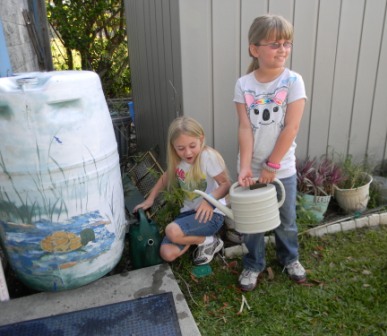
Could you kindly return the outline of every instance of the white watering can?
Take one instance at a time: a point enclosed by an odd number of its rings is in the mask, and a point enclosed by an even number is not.
[[[231,218],[235,223],[235,230],[241,233],[257,233],[266,232],[274,229],[280,225],[280,221],[279,208],[283,205],[285,198],[285,190],[283,185],[280,180],[274,178],[274,182],[278,184],[281,190],[281,198],[278,202],[276,189],[273,184],[266,184],[256,183],[248,187],[243,187],[237,182],[232,185],[229,192],[230,197],[231,209],[224,205],[207,194],[199,190],[195,190],[194,192],[204,197],[209,202],[223,212],[226,216]]]

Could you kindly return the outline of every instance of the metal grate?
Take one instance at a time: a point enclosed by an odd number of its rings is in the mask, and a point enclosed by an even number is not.
[[[27,321],[12,324],[3,326],[0,326],[0,335],[16,335],[21,336],[38,335],[42,336],[57,335],[71,336],[72,335],[132,335],[155,336],[157,335],[180,336],[181,332],[172,292],[167,292],[136,299],[93,308]]]
[[[164,172],[152,153],[153,152],[148,151],[139,159],[138,163],[131,168],[128,173],[133,183],[144,197],[146,198],[149,194],[151,190],[157,182],[159,178]],[[165,203],[161,193],[156,199],[153,206],[149,211],[150,212],[149,216],[152,217],[157,211],[161,207],[165,204]]]
[[[137,150],[136,136],[136,132],[134,124],[129,109],[128,104],[131,100],[131,98],[118,98],[116,99],[108,99],[107,102],[114,129],[117,145],[117,147],[120,158],[121,163],[127,160],[129,156],[133,154]]]

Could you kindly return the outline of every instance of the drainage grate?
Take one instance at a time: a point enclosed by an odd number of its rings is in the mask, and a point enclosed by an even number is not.
[[[109,335],[122,335],[151,336],[163,335],[168,336],[180,336],[181,332],[175,307],[173,296],[171,292],[168,292],[137,299],[83,310],[39,319],[12,324],[0,327],[0,336],[11,335],[24,336],[37,335],[42,336],[61,335],[65,336],[80,335],[88,336]]]

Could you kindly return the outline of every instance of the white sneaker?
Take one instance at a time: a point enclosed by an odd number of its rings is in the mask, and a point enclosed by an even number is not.
[[[239,285],[242,291],[251,291],[256,287],[259,274],[259,272],[255,272],[251,270],[245,269],[243,269],[243,270],[239,277]]]
[[[194,253],[194,259],[193,261],[195,265],[202,265],[207,264],[212,261],[213,257],[217,253],[222,249],[224,244],[223,241],[215,236],[213,242],[205,245],[202,245],[198,246]]]
[[[306,272],[304,268],[298,260],[286,266],[285,267],[286,270],[290,278],[291,279],[296,282],[298,283],[302,283],[306,281]]]

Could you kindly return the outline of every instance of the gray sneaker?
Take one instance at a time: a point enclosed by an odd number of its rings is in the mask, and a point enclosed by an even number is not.
[[[298,283],[302,283],[306,281],[306,272],[304,268],[298,260],[286,266],[285,267],[286,270],[290,278],[291,279],[296,282]]]
[[[256,287],[259,274],[259,272],[255,272],[251,270],[245,269],[243,269],[243,270],[239,277],[239,285],[242,291],[251,291]]]
[[[215,236],[213,242],[209,244],[203,245],[198,246],[194,253],[194,259],[193,261],[195,265],[202,265],[207,264],[211,262],[215,254],[222,250],[224,244],[222,240],[219,238]]]

